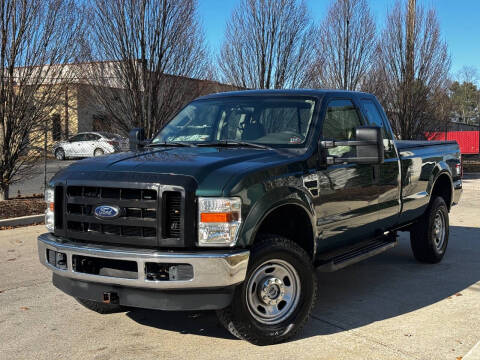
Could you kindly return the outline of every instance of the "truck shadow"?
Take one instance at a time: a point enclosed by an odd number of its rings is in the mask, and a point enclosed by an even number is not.
[[[480,281],[480,268],[477,263],[480,256],[480,228],[452,226],[447,253],[442,262],[434,265],[417,263],[411,252],[408,233],[401,233],[398,246],[382,254],[334,273],[318,273],[319,295],[312,317],[297,339],[340,332],[364,326],[374,322],[399,316],[422,308],[443,300],[460,296],[463,290]],[[147,310],[132,310],[126,314],[133,320],[143,325],[181,333],[221,338],[234,339],[218,322],[214,312],[167,312]],[[480,285],[473,287],[480,292]]]

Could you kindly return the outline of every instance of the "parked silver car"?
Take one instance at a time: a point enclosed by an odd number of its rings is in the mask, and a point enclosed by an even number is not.
[[[97,156],[128,150],[128,139],[116,134],[101,132],[82,132],[84,133],[79,133],[64,141],[54,144],[53,149],[54,154],[57,159],[62,160],[69,158],[73,158]]]

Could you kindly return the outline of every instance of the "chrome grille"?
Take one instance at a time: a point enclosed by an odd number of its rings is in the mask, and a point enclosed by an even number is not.
[[[82,240],[87,240],[92,242],[115,243],[126,244],[136,246],[157,246],[157,234],[158,190],[149,188],[145,189],[85,186],[78,186],[67,186],[65,204],[66,229],[69,236]],[[118,217],[110,219],[101,219],[94,216],[95,208],[101,205],[109,205],[118,207],[120,212]]]

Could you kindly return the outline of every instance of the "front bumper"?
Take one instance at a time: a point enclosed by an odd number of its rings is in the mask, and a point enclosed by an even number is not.
[[[229,287],[240,283],[245,279],[249,256],[249,250],[218,250],[205,252],[201,251],[195,252],[173,252],[110,246],[75,243],[48,233],[38,236],[38,248],[40,262],[59,276],[82,281],[155,290],[184,290],[222,288]],[[92,274],[74,271],[72,259],[73,255],[85,256],[113,260],[123,260],[136,262],[138,271],[136,278],[126,278]],[[160,281],[147,279],[145,271],[146,263],[178,264],[178,263],[191,265],[193,269],[193,277],[188,280],[172,280]],[[66,254],[66,269],[61,269],[50,264],[47,258],[47,249]]]

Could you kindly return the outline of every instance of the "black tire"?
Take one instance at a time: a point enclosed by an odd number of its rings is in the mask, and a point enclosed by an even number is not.
[[[419,262],[428,263],[437,263],[441,261],[446,251],[449,235],[449,218],[448,209],[443,198],[441,197],[435,197],[420,220],[415,224],[410,232],[411,246],[414,256]],[[438,225],[439,221],[443,221],[443,239],[439,239],[440,233]]]
[[[59,148],[55,150],[55,158],[58,160],[65,160],[65,153],[63,149],[64,148]]]
[[[78,298],[75,299],[82,305],[92,311],[102,314],[108,314],[112,313],[123,312],[127,310],[127,308],[123,306],[116,304],[107,304],[95,301]]]
[[[99,148],[96,148],[94,151],[93,156],[94,154],[94,157],[100,156],[104,155],[104,150]]]
[[[249,264],[245,281],[236,288],[233,300],[229,307],[217,311],[217,315],[221,323],[232,335],[257,345],[268,345],[283,342],[295,336],[306,323],[314,306],[317,294],[317,283],[316,274],[311,259],[305,250],[292,241],[280,236],[271,235],[263,237],[261,241],[254,245],[251,250]],[[297,288],[298,303],[292,300],[292,305],[283,305],[290,310],[284,314],[285,318],[280,317],[281,322],[273,324],[266,324],[254,318],[259,314],[251,315],[256,311],[249,308],[248,289],[253,280],[259,278],[256,274],[260,274],[259,269],[266,268],[265,273],[269,270],[271,260],[274,265],[277,260],[281,264],[289,264],[296,272],[298,276],[293,279],[301,285]],[[285,276],[283,280],[284,289],[290,288],[293,283]],[[253,287],[252,296],[260,292],[260,288]],[[265,278],[258,281],[259,287],[263,282],[265,290]],[[286,301],[281,300],[275,307],[280,310],[281,303]],[[277,299],[283,299],[283,292],[281,296]]]

